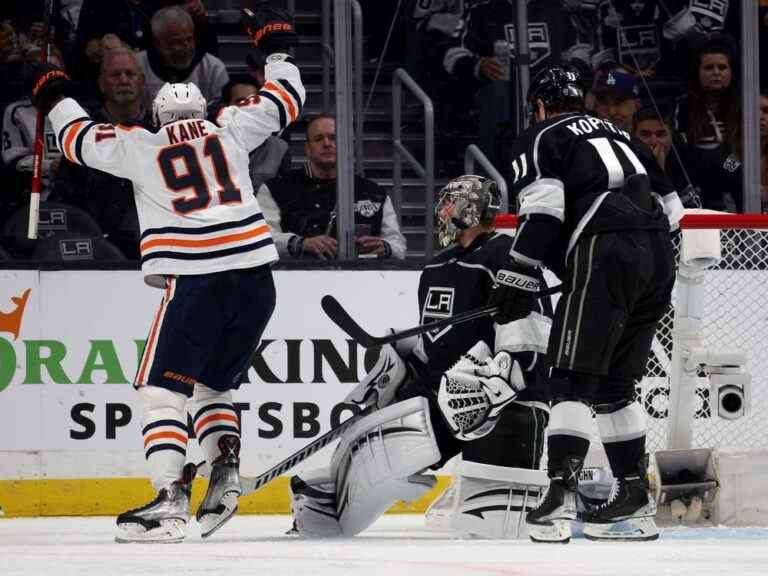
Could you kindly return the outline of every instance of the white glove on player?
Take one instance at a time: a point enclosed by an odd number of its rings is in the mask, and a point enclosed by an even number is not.
[[[525,388],[525,384],[521,368],[509,352],[501,351],[491,358],[488,354],[482,362],[478,362],[471,368],[469,364],[478,352],[482,353],[482,348],[477,343],[454,367],[443,374],[438,391],[438,404],[449,428],[456,438],[467,441],[476,439],[486,435],[494,428],[503,408],[515,399],[519,392]],[[470,360],[466,361],[465,356],[470,356]]]
[[[344,402],[357,404],[364,408],[372,405],[378,410],[392,403],[397,391],[413,374],[413,369],[405,358],[410,354],[418,340],[418,336],[398,341],[392,344],[387,344],[382,347],[378,361],[359,384],[345,397]]]

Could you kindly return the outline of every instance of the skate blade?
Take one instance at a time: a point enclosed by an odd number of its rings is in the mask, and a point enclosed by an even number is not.
[[[594,541],[650,541],[659,539],[659,531],[652,517],[646,517],[644,518],[633,518],[613,523],[604,524],[586,523],[583,526],[583,533],[585,538]]]
[[[239,494],[234,492],[230,492],[222,496],[221,503],[224,507],[224,511],[219,514],[213,512],[202,515],[197,518],[200,527],[202,539],[210,536],[225,524],[236,512],[238,508],[238,500]]]
[[[569,543],[571,536],[571,531],[570,520],[566,519],[553,519],[548,525],[542,524],[535,524],[527,523],[528,536],[533,542],[540,543],[558,543],[565,544]]]
[[[178,543],[184,540],[185,536],[185,522],[178,519],[167,520],[161,521],[161,526],[146,531],[140,524],[130,523],[118,527],[118,534],[115,535],[115,542],[120,543]]]

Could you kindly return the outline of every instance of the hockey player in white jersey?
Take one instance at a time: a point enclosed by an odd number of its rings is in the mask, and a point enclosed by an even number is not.
[[[538,353],[543,352],[549,329],[548,302],[531,298],[531,315],[510,325],[496,326],[489,317],[437,330],[383,347],[378,361],[366,377],[347,397],[347,401],[376,408],[349,428],[339,442],[328,468],[291,478],[294,531],[305,536],[353,536],[366,528],[398,500],[412,501],[426,494],[435,484],[435,477],[428,473],[461,452],[463,457],[448,493],[433,505],[427,515],[428,525],[458,534],[495,538],[525,538],[525,512],[535,507],[548,478],[539,468],[549,407],[540,400],[545,380]],[[419,284],[419,306],[422,324],[479,307],[492,287],[495,271],[514,239],[494,231],[494,219],[501,202],[496,183],[470,174],[455,179],[443,189],[436,204],[441,243],[449,248],[434,258],[422,271]]]
[[[242,105],[224,108],[215,123],[205,120],[206,102],[194,84],[165,84],[152,104],[157,131],[94,122],[74,99],[66,97],[71,83],[61,69],[40,64],[31,79],[33,103],[50,116],[63,154],[72,162],[132,180],[142,234],[140,244],[142,270],[148,283],[165,289],[165,295],[152,324],[134,384],[143,403],[143,443],[156,498],[147,505],[119,515],[117,541],[167,542],[183,540],[190,513],[190,486],[195,473],[194,464],[185,464],[188,437],[187,413],[191,414],[195,435],[212,470],[207,493],[196,515],[203,537],[209,536],[235,514],[240,493],[239,469],[240,427],[230,392],[239,386],[250,354],[257,344],[275,306],[275,290],[270,267],[279,257],[253,192],[248,169],[250,151],[297,119],[306,96],[298,70],[288,53],[296,41],[291,16],[282,10],[264,7],[246,23],[257,47],[266,58],[264,87]]]

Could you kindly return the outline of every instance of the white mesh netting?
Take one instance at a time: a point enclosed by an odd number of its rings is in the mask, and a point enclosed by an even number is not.
[[[744,352],[747,358],[746,370],[752,375],[751,403],[745,416],[735,420],[720,419],[710,402],[709,380],[701,375],[696,392],[696,401],[690,419],[693,431],[692,447],[735,447],[749,449],[764,448],[768,442],[768,357],[765,350],[768,345],[768,230],[721,229],[722,261],[718,266],[707,271],[704,277],[704,299],[702,344],[705,348],[717,351],[736,350]],[[648,450],[652,451],[666,448],[667,407],[670,382],[668,376],[671,358],[675,295],[673,293],[673,307],[659,324],[647,367],[647,377],[637,386],[637,398],[643,405],[648,416]],[[679,247],[679,234],[675,234],[675,247]]]
[[[692,447],[757,449],[768,447],[768,228],[761,230],[733,227],[721,229],[722,260],[718,266],[707,270],[704,279],[704,297],[702,347],[716,351],[742,351],[747,357],[746,371],[751,374],[751,399],[745,416],[734,420],[721,419],[710,403],[710,380],[700,373],[693,410],[688,416],[693,430]],[[673,329],[676,294],[673,294],[672,307],[659,324],[647,365],[647,376],[636,386],[636,398],[643,406],[648,417],[647,450],[651,452],[666,448]],[[501,227],[508,233],[514,234],[514,227],[505,222]],[[680,233],[674,235],[675,250],[679,251]]]

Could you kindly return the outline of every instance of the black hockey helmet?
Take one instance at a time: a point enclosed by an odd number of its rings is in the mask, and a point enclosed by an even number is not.
[[[582,86],[582,77],[575,68],[557,65],[553,65],[543,68],[532,80],[528,92],[527,102],[535,110],[536,100],[542,100],[545,109],[574,108],[582,108],[584,99],[584,92]]]
[[[453,179],[439,191],[435,209],[435,214],[437,221],[439,241],[442,247],[447,247],[455,241],[460,231],[480,224],[487,225],[492,225],[501,207],[501,194],[496,183],[492,180],[481,176],[468,174]]]

